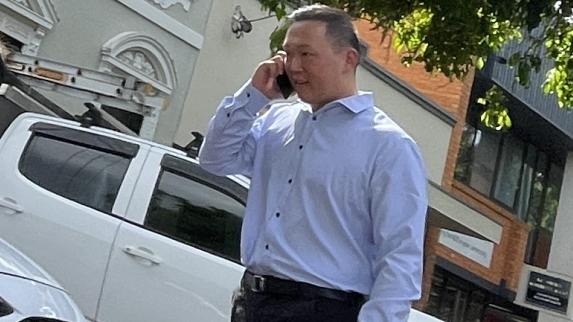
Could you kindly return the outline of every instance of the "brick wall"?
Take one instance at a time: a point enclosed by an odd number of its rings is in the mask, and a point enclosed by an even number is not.
[[[362,40],[368,44],[368,56],[377,63],[382,66],[417,90],[455,116],[461,111],[465,111],[473,79],[473,74],[468,76],[464,81],[452,80],[440,74],[432,75],[426,72],[423,65],[416,63],[409,67],[405,67],[400,61],[400,55],[392,48],[391,44],[392,34],[388,33],[386,39],[382,41],[380,32],[371,30],[370,24],[367,21],[361,20],[356,22],[356,27]]]

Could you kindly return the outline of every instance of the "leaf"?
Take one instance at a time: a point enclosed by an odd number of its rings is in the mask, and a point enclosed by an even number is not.
[[[478,57],[476,60],[476,68],[481,69],[479,70],[483,69],[483,68],[485,64],[484,58],[482,57]]]

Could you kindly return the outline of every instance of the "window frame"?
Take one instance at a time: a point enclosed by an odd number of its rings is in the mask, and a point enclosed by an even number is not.
[[[146,208],[146,212],[141,223],[137,224],[144,229],[191,247],[198,249],[213,255],[242,265],[240,257],[236,258],[204,246],[169,234],[154,228],[147,225],[148,213],[151,202],[156,194],[165,170],[171,173],[193,181],[204,186],[214,190],[236,201],[246,208],[246,204],[248,188],[241,185],[228,177],[222,177],[214,175],[202,169],[199,165],[185,159],[168,154],[164,154],[161,161],[158,175]],[[241,226],[243,221],[243,217],[241,217]],[[238,245],[240,248],[240,239]]]
[[[50,123],[40,122],[36,122],[28,128],[31,133],[27,139],[25,144],[19,157],[17,165],[18,173],[36,186],[73,203],[116,218],[123,219],[120,215],[113,213],[113,209],[117,203],[120,192],[133,161],[141,147],[137,144],[128,142],[118,139],[102,135]],[[62,142],[89,149],[118,156],[122,158],[127,159],[128,163],[126,169],[122,175],[114,201],[109,211],[96,208],[92,206],[72,199],[57,192],[51,190],[41,185],[28,176],[24,174],[22,170],[24,158],[33,140],[37,137],[41,137],[58,142]]]
[[[496,150],[494,171],[491,184],[488,193],[484,193],[471,185],[471,176],[475,150],[475,141],[478,131],[490,131],[479,124],[477,125],[466,123],[466,126],[469,126],[473,132],[474,138],[469,148],[471,150],[471,161],[468,166],[467,171],[463,176],[467,177],[467,181],[456,178],[454,170],[454,180],[463,184],[479,194],[492,201],[502,208],[508,211],[525,222],[528,222],[528,214],[529,210],[526,210],[523,218],[518,214],[519,204],[519,199],[522,186],[523,174],[525,170],[525,163],[529,149],[535,149],[535,160],[533,169],[534,175],[538,167],[538,161],[543,153],[546,158],[546,166],[544,170],[548,172],[552,165],[563,168],[559,158],[554,155],[555,152],[547,151],[524,140],[512,133],[508,132],[500,133],[499,143]],[[499,175],[503,149],[509,135],[523,142],[523,149],[521,157],[521,167],[518,182],[518,187],[513,205],[509,206],[495,197],[495,190]],[[543,180],[544,188],[542,192],[542,197],[541,204],[538,208],[542,209],[544,204],[546,191],[547,180],[548,174]],[[531,191],[528,197],[528,208],[530,205],[532,196]],[[461,145],[456,157],[459,158],[461,151]],[[456,168],[458,164],[458,159],[456,159]],[[530,182],[533,184],[533,180]]]

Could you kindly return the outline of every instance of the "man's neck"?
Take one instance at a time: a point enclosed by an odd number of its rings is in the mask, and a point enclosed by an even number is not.
[[[323,107],[334,101],[348,97],[353,96],[358,94],[358,90],[356,88],[344,94],[342,94],[332,99],[331,99],[327,102],[320,104],[311,104],[311,106],[313,113],[315,113]]]

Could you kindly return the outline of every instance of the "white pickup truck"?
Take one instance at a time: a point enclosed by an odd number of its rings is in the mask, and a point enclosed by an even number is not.
[[[140,322],[173,321],[226,322],[230,320],[232,293],[238,285],[244,269],[239,262],[240,230],[248,188],[248,179],[239,176],[217,177],[202,170],[196,161],[181,151],[117,132],[55,117],[31,113],[15,113],[9,122],[0,123],[0,236],[14,245],[43,267],[68,290],[89,320],[107,322]],[[34,103],[32,98],[10,86],[2,85],[0,89],[0,117],[10,106]],[[420,312],[413,311],[411,321],[438,321]]]

